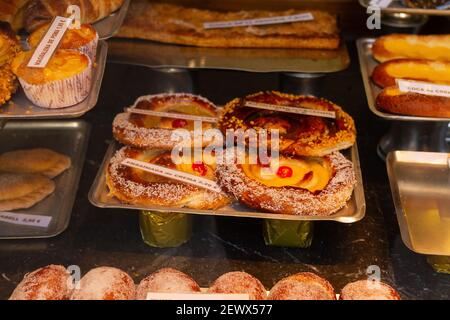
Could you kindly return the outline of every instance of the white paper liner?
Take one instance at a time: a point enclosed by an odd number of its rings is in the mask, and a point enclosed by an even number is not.
[[[95,63],[96,59],[97,45],[98,45],[99,37],[97,31],[95,34],[95,38],[88,43],[76,49],[78,51],[85,54],[91,59],[92,63]]]
[[[89,94],[91,87],[93,68],[91,60],[88,55],[89,62],[87,68],[82,72],[69,78],[58,80],[43,84],[33,85],[35,84],[30,84],[20,77],[19,80],[28,99],[34,104],[40,107],[52,109],[69,107],[77,104],[84,100]]]

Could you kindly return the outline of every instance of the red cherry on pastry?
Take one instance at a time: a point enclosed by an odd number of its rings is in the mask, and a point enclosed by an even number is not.
[[[186,126],[187,125],[187,121],[183,119],[177,119],[172,121],[172,127],[175,128],[181,128]]]
[[[191,165],[193,166],[192,167],[193,171],[198,172],[201,176],[205,176],[207,173],[207,168],[204,163],[195,163]]]
[[[293,170],[289,167],[285,166],[280,166],[277,172],[277,175],[281,178],[288,178],[292,177],[293,173]]]

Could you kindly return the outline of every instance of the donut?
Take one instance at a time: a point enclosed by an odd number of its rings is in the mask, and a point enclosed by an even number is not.
[[[225,294],[248,294],[251,301],[252,300],[265,300],[267,296],[266,290],[260,281],[248,273],[242,272],[231,272],[224,274],[215,280],[211,287],[208,289],[208,293]]]
[[[360,280],[347,284],[342,290],[340,296],[340,300],[401,300],[399,293],[392,287],[384,283],[378,281],[376,282],[368,280]]]
[[[134,159],[182,171],[211,180],[215,180],[214,172],[216,164],[209,162],[175,165],[172,161],[170,152],[158,150],[140,150],[128,147],[123,147],[114,155],[107,169],[106,176],[106,182],[111,195],[125,203],[147,206],[183,207],[194,209],[216,209],[228,204],[230,200],[224,193],[208,190],[189,184],[172,180],[143,171],[143,170],[131,168],[122,164],[122,161],[127,158]]]
[[[174,148],[179,141],[171,136],[176,129],[185,129],[191,132],[192,143],[194,143],[194,138],[193,134],[194,126],[194,121],[181,119],[165,118],[134,113],[120,113],[115,118],[113,122],[113,135],[116,140],[126,145],[144,149],[151,148],[165,149],[166,150]],[[177,94],[165,94],[151,95],[139,97],[131,108],[173,113],[179,113],[200,116],[217,117],[217,109],[215,105],[207,99],[200,96],[184,93]],[[202,122],[202,130],[212,129],[215,124],[207,122]],[[210,142],[206,139],[202,139],[198,143],[205,146]]]
[[[74,290],[71,296],[70,300],[131,300],[135,299],[135,285],[131,277],[123,271],[119,269],[111,267],[99,267],[91,270],[83,276],[79,283],[79,288]]]
[[[9,299],[10,300],[68,300],[72,291],[70,287],[71,281],[71,277],[68,271],[63,266],[57,265],[48,265],[25,275],[23,279],[15,289]]]
[[[306,272],[304,273],[299,273],[280,280],[270,291],[268,298],[270,300],[336,300],[334,289],[330,283],[316,274]]]
[[[139,284],[137,288],[137,294],[136,296],[137,300],[146,300],[147,294],[151,292],[158,293],[200,293],[200,287],[191,277],[184,273],[171,268],[165,268],[157,271],[144,278]]]
[[[236,130],[240,129],[245,130],[250,129],[265,130],[278,129],[280,138],[280,152],[286,155],[309,156],[321,156],[351,147],[356,142],[356,131],[353,119],[337,105],[329,101],[311,96],[298,96],[272,91],[255,93],[243,98],[237,98],[226,104],[218,124],[221,131],[225,134],[229,129]],[[247,102],[268,104],[278,106],[298,107],[315,110],[335,112],[336,118],[334,119],[316,116],[305,115],[253,108],[245,106]]]
[[[331,215],[346,205],[352,194],[356,180],[352,162],[347,159],[338,151],[322,158],[314,159],[310,158],[306,159],[284,157],[280,157],[279,163],[274,167],[270,164],[267,168],[259,164],[252,165],[245,163],[239,164],[238,149],[234,148],[232,153],[229,148],[225,154],[225,162],[217,165],[216,174],[217,181],[221,188],[239,201],[252,208],[275,213],[308,216],[327,216]]]

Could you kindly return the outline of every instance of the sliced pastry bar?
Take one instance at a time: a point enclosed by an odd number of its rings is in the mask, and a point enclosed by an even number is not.
[[[171,149],[181,142],[179,137],[173,135],[176,129],[184,129],[190,132],[191,143],[194,144],[194,139],[198,139],[197,145],[206,146],[209,142],[201,138],[196,138],[193,133],[195,125],[194,120],[188,120],[181,117],[165,117],[154,115],[137,113],[139,110],[160,112],[205,117],[217,118],[217,109],[215,105],[207,99],[200,96],[183,93],[176,94],[163,94],[144,96],[137,99],[129,112],[117,114],[113,122],[113,134],[116,140],[127,145],[139,148],[148,148]],[[212,128],[216,125],[212,122],[202,122],[201,127],[203,131]]]

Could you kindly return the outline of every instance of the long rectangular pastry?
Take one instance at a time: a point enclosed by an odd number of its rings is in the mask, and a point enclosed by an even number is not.
[[[223,12],[189,8],[168,4],[149,3],[145,1],[134,1],[131,6],[126,19],[117,36],[127,38],[136,38],[169,43],[207,47],[233,47],[250,48],[254,47],[267,48],[299,48],[322,49],[338,49],[340,42],[336,16],[323,11],[311,10],[263,11],[251,11]],[[203,25],[206,22],[218,22],[299,14],[309,12],[313,15],[314,20],[288,23],[255,26],[237,27],[222,29],[205,29]]]

